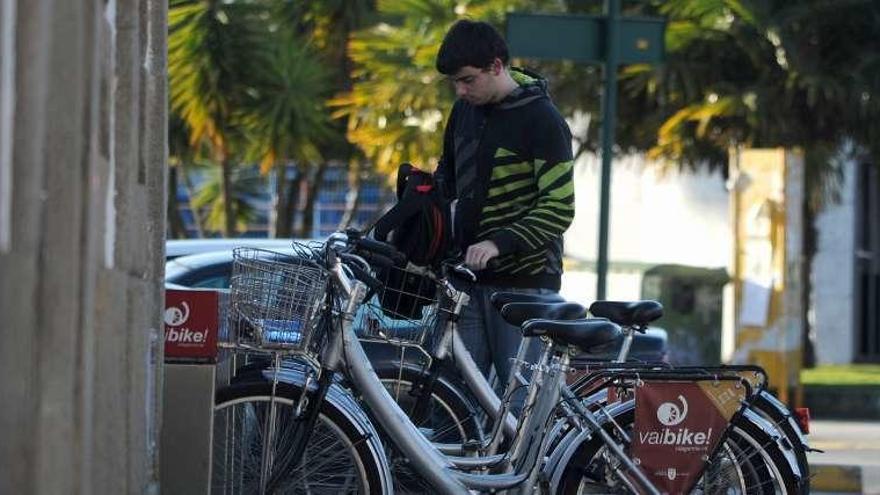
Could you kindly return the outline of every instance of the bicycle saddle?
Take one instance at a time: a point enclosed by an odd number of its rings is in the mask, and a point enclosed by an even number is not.
[[[556,293],[544,294],[534,294],[500,291],[493,293],[490,297],[490,302],[498,312],[507,304],[512,303],[528,302],[549,303],[566,302],[563,298]]]
[[[605,318],[621,326],[637,326],[642,327],[655,320],[663,316],[663,307],[659,302],[651,300],[626,302],[608,301],[596,301],[590,307],[589,311],[593,316]]]
[[[586,353],[596,347],[611,343],[621,336],[621,331],[618,325],[605,319],[585,319],[570,321],[565,321],[538,319],[534,319],[526,322],[523,326],[523,336],[547,336],[557,343],[576,346]]]
[[[503,306],[500,312],[503,319],[510,324],[519,327],[525,322],[531,319],[564,320],[571,320],[582,319],[586,317],[586,309],[582,306],[576,303],[564,302],[548,303],[544,302],[512,302]]]

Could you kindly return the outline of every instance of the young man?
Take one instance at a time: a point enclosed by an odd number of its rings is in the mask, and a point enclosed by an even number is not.
[[[462,338],[484,374],[494,365],[501,385],[506,384],[511,358],[515,355],[521,339],[520,331],[506,324],[491,306],[490,297],[496,290],[549,293],[559,291],[562,271],[562,235],[570,225],[574,214],[574,195],[570,130],[548,96],[545,80],[534,74],[510,67],[507,45],[496,30],[488,23],[460,20],[449,29],[438,52],[436,68],[453,82],[457,98],[445,127],[443,155],[435,175],[449,198],[455,200],[453,232],[456,244],[465,255],[466,264],[478,271],[478,281],[471,293],[471,301],[461,318],[459,327]]]

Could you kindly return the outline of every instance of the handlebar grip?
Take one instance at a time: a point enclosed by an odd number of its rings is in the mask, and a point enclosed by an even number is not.
[[[367,251],[374,254],[383,256],[390,260],[397,266],[402,266],[406,264],[407,260],[405,256],[396,249],[393,245],[377,240],[366,238],[360,238],[357,242],[357,248]]]
[[[500,263],[497,258],[493,258],[489,260],[488,261],[486,265],[486,269],[494,271],[499,267],[500,267]]]
[[[356,278],[365,284],[374,291],[380,291],[383,287],[382,283],[372,275],[365,270],[361,267],[353,263],[348,265],[355,277]]]
[[[383,255],[374,253],[369,251],[363,252],[359,251],[359,255],[363,257],[369,264],[375,267],[388,268],[395,266],[401,266],[396,263],[390,258]]]

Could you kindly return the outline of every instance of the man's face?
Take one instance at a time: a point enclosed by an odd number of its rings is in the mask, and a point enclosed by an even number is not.
[[[462,67],[460,70],[450,77],[457,97],[473,105],[483,105],[495,101],[498,92],[497,87],[498,71],[494,62],[489,68],[478,68],[471,66]],[[496,60],[497,64],[501,62]]]

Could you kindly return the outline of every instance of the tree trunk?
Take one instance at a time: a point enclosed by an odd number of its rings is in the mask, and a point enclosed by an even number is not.
[[[270,226],[270,230],[269,237],[278,238],[283,225],[287,223],[285,216],[287,210],[286,208],[285,185],[286,187],[285,176],[286,164],[281,162],[276,162],[274,166],[276,177],[275,197],[272,222]]]
[[[361,184],[362,180],[359,163],[351,163],[348,175],[348,190],[346,194],[346,202],[344,211],[337,229],[342,230],[348,228],[353,221],[361,203]]]
[[[224,153],[221,161],[222,173],[222,197],[224,212],[224,229],[223,231],[224,237],[232,237],[235,235],[236,227],[235,209],[233,204],[232,189],[232,161],[228,154]]]
[[[802,249],[804,258],[802,265],[802,288],[801,297],[802,319],[802,368],[812,368],[816,365],[815,342],[813,323],[811,316],[813,286],[812,271],[813,263],[817,249],[818,233],[815,226],[816,212],[807,198],[803,203],[803,220],[804,224]]]
[[[302,227],[300,233],[300,237],[305,238],[311,238],[314,234],[314,214],[316,201],[321,189],[323,177],[327,167],[327,163],[321,163],[316,166],[315,173],[310,184],[303,213]]]
[[[293,230],[296,213],[296,210],[299,204],[300,196],[300,190],[306,175],[298,171],[296,178],[288,182],[288,191],[286,195],[286,202],[284,214],[288,220],[282,225],[280,225],[277,235],[280,238],[293,238]]]
[[[168,209],[167,213],[170,232],[166,232],[166,236],[170,233],[170,237],[175,239],[182,238],[186,238],[187,234],[183,220],[179,210],[179,205],[177,196],[178,182],[178,167],[170,167],[168,177],[168,198],[167,205]]]
[[[204,238],[205,226],[204,219],[201,211],[193,204],[193,199],[195,192],[194,187],[191,181],[183,161],[180,161],[180,174],[182,177],[187,193],[189,207],[194,219],[194,226],[196,230],[196,238]]]

